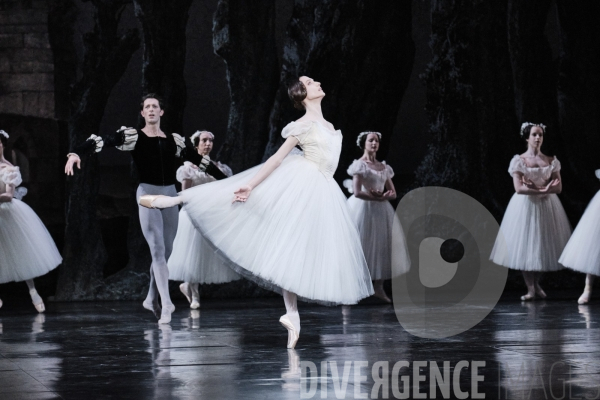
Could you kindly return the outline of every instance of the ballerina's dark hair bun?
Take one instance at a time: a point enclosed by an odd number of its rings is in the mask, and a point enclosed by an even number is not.
[[[307,94],[306,88],[300,80],[292,81],[288,86],[288,95],[291,101],[293,102],[294,108],[301,110],[305,109],[304,104],[303,106],[302,101],[306,98]]]

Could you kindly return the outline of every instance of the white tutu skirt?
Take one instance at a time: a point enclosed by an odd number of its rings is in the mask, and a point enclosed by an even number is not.
[[[358,229],[364,254],[372,280],[378,280],[389,279],[409,270],[410,264],[405,237],[399,222],[394,225],[395,211],[388,201],[367,201],[351,196],[347,202],[352,218]],[[399,265],[392,269],[392,246],[399,250]]]
[[[170,280],[189,282],[189,283],[212,284],[225,283],[242,278],[230,268],[223,264],[222,258],[217,257],[212,247],[206,242],[202,236],[193,225],[188,216],[186,211],[182,209],[179,214],[179,222],[176,237],[174,241],[172,253],[168,261],[169,275]]]
[[[559,262],[566,267],[581,272],[600,276],[600,192],[598,192],[591,201],[572,235],[561,256]]]
[[[527,271],[556,271],[563,268],[559,263],[559,257],[568,241],[571,234],[571,227],[561,203],[557,195],[553,194],[542,196],[535,196],[523,195],[514,193],[510,201],[502,221],[500,228],[504,241],[499,236],[492,251],[490,258],[494,263],[513,269]]]
[[[354,304],[373,293],[371,278],[364,258],[358,233],[348,211],[345,198],[335,180],[328,178],[319,171],[316,164],[298,155],[289,155],[273,173],[253,190],[246,203],[232,203],[235,191],[250,180],[261,166],[255,167],[226,179],[197,186],[180,193],[184,201],[184,207],[192,222],[224,261],[238,273],[266,288],[279,292],[284,289],[297,294],[299,298],[328,305],[341,304]]]
[[[52,238],[43,223],[31,208],[20,200],[14,199],[10,202],[0,203],[0,283],[29,280],[44,275],[55,268],[63,261]]]

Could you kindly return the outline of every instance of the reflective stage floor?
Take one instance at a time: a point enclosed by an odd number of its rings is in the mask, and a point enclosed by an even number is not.
[[[367,398],[393,398],[470,398],[507,399],[600,398],[600,301],[578,307],[575,293],[557,300],[520,303],[517,293],[500,302],[485,320],[465,333],[442,340],[425,339],[410,335],[398,323],[392,306],[374,303],[352,307],[349,315],[343,316],[339,307],[324,307],[300,303],[302,331],[296,350],[286,350],[287,333],[277,320],[285,311],[281,298],[216,301],[203,301],[201,311],[192,311],[183,303],[178,304],[171,325],[159,326],[153,316],[136,302],[74,303],[47,303],[47,313],[38,316],[31,305],[5,305],[0,311],[0,399],[232,399]]]

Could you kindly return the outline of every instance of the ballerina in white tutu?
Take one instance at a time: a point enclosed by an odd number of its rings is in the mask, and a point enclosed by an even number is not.
[[[578,301],[579,304],[588,304],[592,293],[592,288],[595,276],[600,276],[600,190],[590,202],[565,248],[559,260],[560,263],[566,267],[586,274],[586,278],[584,290]],[[600,170],[596,170],[596,175],[600,180]]]
[[[393,278],[392,271],[408,271],[410,260],[406,251],[406,241],[399,222],[394,226],[395,211],[389,202],[397,197],[394,185],[391,179],[394,175],[393,169],[384,161],[380,162],[375,158],[379,147],[381,132],[361,132],[357,139],[357,146],[365,151],[363,156],[351,164],[346,172],[354,178],[343,183],[353,195],[347,200],[351,215],[358,228],[365,257],[374,286],[375,296],[387,302],[392,303],[383,288],[384,280]],[[398,268],[392,269],[392,246],[398,249],[400,255]]]
[[[169,280],[184,281],[179,287],[190,303],[190,308],[195,309],[200,308],[199,293],[199,284],[211,284],[224,283],[239,279],[241,277],[231,269],[223,265],[221,260],[214,255],[214,251],[205,241],[200,233],[195,229],[186,212],[183,208],[179,213],[179,221],[171,255],[168,261],[169,273]],[[177,171],[176,176],[177,180],[182,183],[183,190],[206,183],[216,181],[214,177],[203,171],[187,160]],[[209,156],[213,146],[214,137],[213,133],[206,131],[198,131],[189,138],[200,156]],[[226,165],[216,161],[217,167],[228,177],[232,175],[232,170]]]
[[[546,295],[539,283],[542,272],[562,270],[558,260],[571,234],[571,227],[557,194],[562,191],[562,182],[560,174],[561,165],[557,158],[544,155],[541,150],[545,132],[544,124],[522,123],[521,136],[527,141],[528,149],[524,154],[513,156],[509,168],[516,193],[511,198],[500,227],[501,232],[492,251],[490,258],[494,263],[513,269],[522,270],[528,293],[520,297],[522,301],[533,300],[536,296],[545,299]]]
[[[14,166],[5,159],[3,153],[9,137],[5,131],[0,130],[0,283],[26,281],[33,304],[39,313],[45,312],[45,305],[35,288],[33,279],[46,274],[61,264],[62,259],[51,236],[42,222],[32,209],[16,197],[19,192],[15,189],[22,183],[21,175],[18,167]],[[0,299],[0,308],[3,303]]]
[[[297,297],[329,305],[354,304],[373,293],[371,278],[364,258],[359,235],[348,211],[345,197],[333,177],[338,164],[342,141],[341,132],[324,119],[321,110],[321,101],[324,95],[319,82],[304,76],[289,86],[288,93],[297,108],[306,110],[306,114],[298,120],[287,125],[281,133],[286,142],[265,163],[224,180],[201,185],[182,192],[178,198],[160,197],[151,200],[151,206],[160,208],[182,203],[192,222],[228,266],[243,276],[283,295],[287,312],[279,321],[288,329],[288,347],[293,348],[298,340],[300,329],[300,319],[296,303]],[[303,149],[304,155],[289,154],[297,144]]]

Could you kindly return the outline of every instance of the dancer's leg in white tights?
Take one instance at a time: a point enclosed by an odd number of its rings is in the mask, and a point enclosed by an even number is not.
[[[33,279],[30,279],[25,281],[28,287],[31,298],[33,303],[35,307],[40,313],[45,311],[45,306],[42,299],[37,292],[37,291],[35,287]]]
[[[300,332],[300,319],[298,311],[297,302],[297,297],[295,293],[290,292],[286,290],[282,290],[282,293],[287,313],[285,314],[287,315],[297,331]]]

